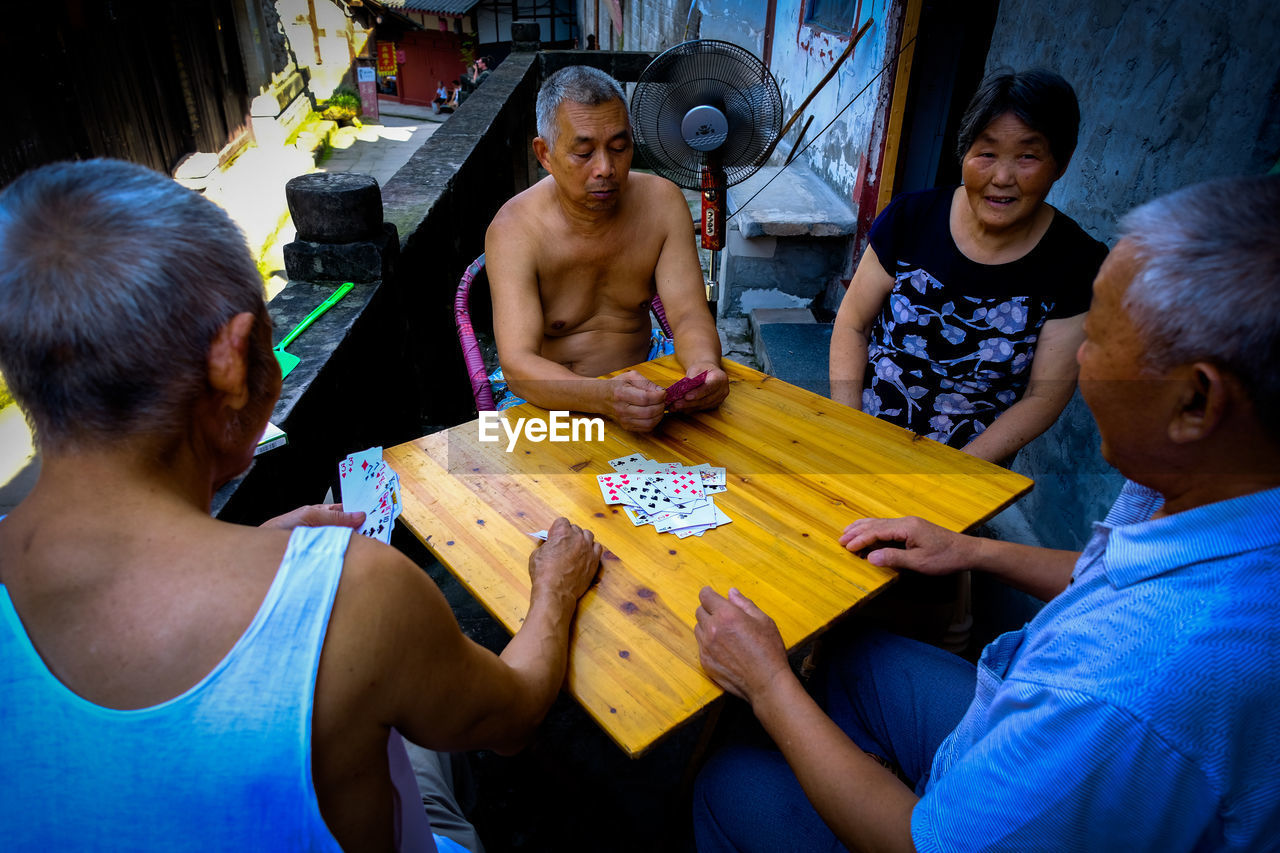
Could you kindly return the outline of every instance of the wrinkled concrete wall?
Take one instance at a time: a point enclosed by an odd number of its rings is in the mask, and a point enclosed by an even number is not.
[[[629,2],[625,11],[627,19],[624,31],[630,41],[619,46],[622,50],[644,50],[659,52],[695,36],[698,17],[696,10],[690,25],[690,33],[686,36],[686,26],[691,0],[646,0],[646,2]]]
[[[1233,0],[1227,3],[1178,0],[1159,5],[1131,0],[1003,0],[988,57],[988,71],[1001,64],[1021,68],[1041,64],[1057,70],[1075,86],[1083,109],[1080,142],[1069,171],[1056,185],[1049,201],[1064,208],[1092,235],[1113,244],[1118,218],[1137,204],[1191,183],[1219,176],[1266,172],[1280,153],[1280,9],[1273,0]]]
[[[862,4],[860,20],[854,23],[854,31],[870,18],[873,25],[835,76],[807,108],[778,149],[773,161],[780,163],[790,153],[808,116],[814,120],[800,146],[812,143],[803,156],[814,171],[856,208],[861,189],[878,181],[878,162],[883,128],[878,127],[882,98],[891,90],[892,76],[886,73],[867,86],[884,65],[891,42],[896,42],[898,8],[892,0],[871,0]],[[804,23],[805,0],[778,0],[770,68],[778,83],[784,106],[784,119],[789,117],[832,66],[849,43],[850,33],[836,34]],[[762,55],[764,46],[765,4],[748,0],[697,0],[702,17],[700,37],[727,40]],[[830,128],[818,135],[831,122]]]
[[[1068,172],[1054,187],[1049,200],[1095,236],[1114,246],[1118,220],[1126,211],[1151,198],[1195,182],[1219,176],[1266,172],[1280,155],[1280,52],[1275,48],[1280,19],[1274,0],[1234,0],[1228,3],[1176,0],[1158,5],[1138,0],[1002,0],[987,63],[988,72],[1001,64],[1020,69],[1040,64],[1058,70],[1076,87],[1083,113],[1079,146]],[[1101,517],[1119,489],[1120,477],[1099,458],[1096,426],[1078,396],[1057,425],[1023,451],[1015,467],[1038,480],[1034,492],[1020,504],[1032,532],[1045,543],[1065,548],[1079,544],[1088,534],[1088,522]]]
[[[277,0],[275,6],[285,33],[299,65],[310,69],[310,88],[317,100],[322,101],[332,96],[334,90],[345,82],[349,85],[354,85],[349,77],[355,54],[354,43],[365,38],[364,29],[332,0],[317,0],[309,6],[307,0]],[[314,21],[310,15],[314,8]]]
[[[697,0],[629,0],[624,5],[621,35],[613,26],[610,12],[611,0],[579,0],[575,3],[581,35],[581,46],[585,47],[587,33],[597,33],[601,50],[615,50],[659,52],[681,42],[698,36],[699,11],[694,9],[690,20],[691,5]],[[686,36],[686,22],[689,30]]]

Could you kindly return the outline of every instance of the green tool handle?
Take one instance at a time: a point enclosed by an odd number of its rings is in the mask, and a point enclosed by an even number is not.
[[[327,299],[298,324],[278,345],[278,349],[284,349],[304,331],[319,317],[353,289],[354,285],[352,282],[345,283]]]

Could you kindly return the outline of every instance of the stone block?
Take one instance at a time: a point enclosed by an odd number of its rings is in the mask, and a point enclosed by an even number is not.
[[[826,397],[830,394],[829,377],[829,356],[832,324],[802,323],[768,323],[757,327],[756,357],[763,371],[785,381]]]
[[[377,181],[372,176],[353,173],[326,173],[318,172],[298,176],[289,180],[285,186],[288,206],[300,240],[317,243],[351,243],[376,239],[382,227],[383,215],[382,197]]]
[[[512,21],[511,27],[512,47],[513,51],[528,52],[533,52],[540,49],[540,24],[536,21]]]
[[[769,323],[797,323],[814,324],[816,320],[811,310],[804,308],[758,308],[750,312],[750,324],[756,328]]]
[[[296,240],[282,247],[287,277],[291,280],[308,281],[351,281],[359,283],[390,279],[399,251],[398,232],[394,225],[385,222],[377,239],[337,243]]]

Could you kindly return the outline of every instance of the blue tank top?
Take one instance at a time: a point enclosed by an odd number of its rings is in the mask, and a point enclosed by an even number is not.
[[[0,837],[8,850],[340,850],[321,816],[312,780],[311,737],[313,696],[320,654],[351,533],[347,528],[296,528],[274,580],[253,621],[223,660],[195,686],[160,705],[134,710],[112,710],[87,701],[66,688],[49,671],[31,643],[4,586],[0,584]],[[400,820],[422,809],[399,809]],[[401,746],[394,732],[389,747]]]

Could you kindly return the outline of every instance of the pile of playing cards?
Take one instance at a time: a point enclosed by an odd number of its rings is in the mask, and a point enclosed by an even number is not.
[[[344,512],[364,511],[367,516],[358,533],[389,544],[395,519],[402,513],[398,475],[382,458],[382,447],[374,447],[367,450],[349,455],[339,465],[340,493]]]
[[[597,479],[606,504],[622,505],[626,514],[636,526],[652,524],[659,533],[674,532],[678,537],[701,536],[703,532],[732,521],[715,504],[712,495],[726,490],[726,469],[708,465],[686,466],[673,462],[656,462],[637,453],[609,461],[616,473],[598,475]]]

